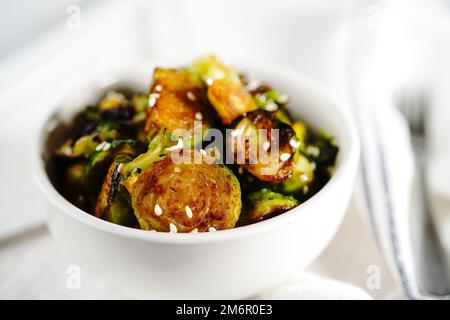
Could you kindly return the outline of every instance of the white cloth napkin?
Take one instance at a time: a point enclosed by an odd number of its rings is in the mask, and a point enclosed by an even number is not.
[[[448,87],[450,72],[447,61],[449,53],[450,25],[449,21],[450,11],[443,1],[427,1],[397,1],[377,1],[370,11],[377,13],[378,19],[374,25],[372,17],[364,17],[358,27],[361,45],[352,57],[357,70],[351,70],[362,75],[354,78],[355,103],[361,110],[354,109],[360,126],[363,149],[363,172],[358,190],[364,196],[357,199],[364,199],[363,203],[367,208],[379,242],[392,271],[407,297],[421,297],[414,282],[415,273],[413,253],[415,249],[410,230],[414,217],[410,206],[414,205],[412,196],[416,181],[413,158],[411,152],[407,124],[398,112],[397,105],[399,95],[416,96],[423,94],[430,100],[427,127],[430,134],[428,138],[429,180],[431,203],[437,228],[442,241],[450,257],[449,216],[450,186],[448,172],[449,154],[445,146],[449,139],[449,126],[450,114],[448,107],[449,100]]]
[[[0,147],[7,152],[2,153],[0,177],[0,192],[2,199],[0,206],[0,240],[43,223],[45,212],[45,202],[37,188],[29,169],[28,151],[30,152],[34,122],[48,111],[53,102],[64,96],[67,87],[96,75],[132,62],[142,57],[143,50],[138,38],[136,16],[137,8],[122,3],[110,6],[96,5],[83,12],[81,28],[77,30],[68,29],[64,20],[51,31],[36,39],[20,51],[0,62],[0,82],[2,89],[0,93]]]
[[[363,290],[355,286],[339,281],[324,278],[310,273],[305,272],[290,278],[288,283],[280,285],[279,287],[269,292],[264,293],[257,297],[262,299],[311,300],[368,300],[373,299]]]
[[[447,65],[447,68],[442,69],[439,83],[432,98],[433,108],[430,121],[431,141],[430,160],[428,176],[428,182],[431,193],[430,203],[435,221],[436,228],[443,247],[447,254],[447,262],[450,267],[450,167],[450,152],[448,147],[450,142],[450,92],[449,88],[450,80],[450,69]],[[447,53],[450,53],[450,45],[447,49]]]
[[[5,85],[0,95],[0,112],[1,116],[0,137],[0,147],[11,151],[7,157],[0,158],[3,169],[0,178],[0,192],[2,199],[0,206],[0,272],[1,276],[0,297],[15,298],[125,298],[121,293],[97,283],[86,274],[82,290],[74,292],[67,289],[64,282],[65,272],[71,261],[64,261],[56,250],[45,228],[41,228],[45,214],[45,207],[41,196],[34,186],[27,164],[27,145],[30,137],[23,128],[45,110],[45,106],[62,95],[68,82],[77,82],[122,63],[126,64],[136,59],[165,57],[185,49],[187,54],[197,54],[199,50],[226,50],[231,46],[226,32],[215,36],[225,42],[218,44],[207,42],[207,46],[200,45],[202,40],[209,37],[204,33],[207,26],[194,24],[192,15],[180,16],[184,10],[174,11],[186,24],[185,28],[171,28],[167,21],[179,21],[171,15],[174,4],[168,7],[162,5],[151,11],[152,18],[148,19],[139,8],[122,3],[111,5],[101,4],[83,12],[83,22],[88,28],[75,31],[59,26],[51,33],[31,44],[22,51],[0,65],[0,83]],[[395,287],[383,259],[380,255],[368,227],[369,223],[364,224],[359,213],[352,213],[331,245],[309,270],[322,276],[300,273],[278,288],[259,296],[265,298],[279,298],[368,299],[365,289],[375,296],[382,298]],[[311,5],[308,10],[300,9],[292,3],[280,12],[264,11],[265,20],[278,19],[289,14],[289,10],[298,14],[291,17],[292,28],[284,39],[272,39],[283,34],[280,30],[270,38],[279,43],[291,43],[295,40],[305,44],[305,51],[298,47],[299,56],[295,56],[296,49],[283,48],[282,53],[267,49],[267,57],[289,64],[313,76],[332,89],[339,95],[346,96],[342,91],[342,66],[344,55],[342,40],[346,13],[336,6]],[[402,131],[388,131],[397,128],[404,128],[398,116],[393,116],[391,122],[386,123],[386,139],[393,150],[398,144],[407,156],[409,151]],[[367,270],[372,264],[382,270],[383,287],[372,289],[366,286]],[[251,36],[256,36],[266,21],[253,21],[258,24],[246,34],[242,33],[240,39],[232,39],[235,48],[245,44]],[[316,27],[304,33],[306,40],[297,37],[297,30],[306,27],[313,22]],[[186,34],[170,34],[180,30],[189,31],[196,36],[190,47]],[[183,40],[183,48],[177,48],[181,43],[164,40],[167,34]],[[255,54],[264,48],[250,46],[248,54]],[[235,8],[235,4],[220,9],[232,13]],[[305,23],[297,25],[299,14],[305,18]],[[26,70],[33,75],[17,74],[17,70]],[[331,61],[325,52],[332,52],[335,60]],[[189,4],[188,12],[195,11],[196,6]],[[204,3],[198,1],[197,8],[203,8]],[[26,237],[14,236],[21,231]],[[315,28],[320,36],[313,36]],[[251,12],[253,3],[246,8]],[[398,138],[393,140],[389,132]],[[214,20],[212,15],[206,22]],[[212,32],[220,32],[216,27]],[[324,68],[324,60],[329,67]],[[54,58],[54,51],[59,54]]]

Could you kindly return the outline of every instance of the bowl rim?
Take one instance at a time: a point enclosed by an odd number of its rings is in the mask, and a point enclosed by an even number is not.
[[[57,208],[65,214],[83,224],[101,231],[124,237],[157,243],[186,245],[193,244],[203,244],[226,241],[243,238],[271,231],[300,219],[313,207],[320,203],[327,193],[336,192],[342,179],[347,175],[354,176],[358,165],[359,153],[359,142],[355,128],[349,116],[332,95],[313,79],[299,72],[275,63],[257,63],[253,60],[238,60],[242,63],[234,63],[245,67],[251,75],[251,70],[264,69],[268,73],[275,73],[300,83],[302,87],[307,89],[328,102],[330,110],[342,125],[343,135],[347,141],[339,141],[341,157],[340,163],[336,167],[335,172],[329,181],[315,194],[305,202],[287,212],[272,218],[249,225],[215,232],[185,233],[152,232],[119,225],[100,219],[78,208],[63,197],[52,184],[46,172],[44,162],[42,158],[42,145],[48,132],[46,129],[52,117],[60,108],[60,102],[53,105],[36,123],[30,159],[32,172],[35,181],[46,198]],[[119,74],[131,67],[135,68],[141,64],[137,63],[132,66],[106,73],[107,77]],[[154,66],[159,65],[151,60],[145,63]],[[73,92],[79,86],[72,86],[69,92]],[[98,82],[98,75],[92,79]],[[84,81],[84,87],[91,81]]]

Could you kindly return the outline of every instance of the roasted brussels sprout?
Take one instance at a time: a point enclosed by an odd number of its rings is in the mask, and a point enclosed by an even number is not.
[[[122,177],[120,173],[120,170],[124,163],[131,161],[132,158],[128,155],[124,154],[118,154],[115,158],[108,171],[99,194],[95,208],[95,216],[113,223],[128,226],[132,226],[136,220],[129,200],[129,196],[125,188],[121,188],[120,183]]]
[[[193,63],[189,69],[194,74],[198,75],[208,87],[207,95],[209,100],[222,120],[223,124],[228,125],[239,116],[243,114],[257,109],[258,107],[250,94],[246,90],[241,81],[237,72],[231,68],[223,64],[213,56],[208,56]]]
[[[280,182],[289,179],[293,171],[293,156],[295,152],[295,143],[296,139],[295,134],[291,127],[277,119],[275,114],[261,110],[257,110],[247,114],[247,115],[237,122],[233,132],[231,133],[229,146],[235,155],[236,163],[241,165],[256,177],[263,181]]]
[[[299,205],[299,201],[294,198],[294,197],[275,192],[265,188],[248,195],[245,202],[245,213],[240,221],[244,224],[254,222],[260,220],[269,218],[287,211]]]
[[[238,180],[228,168],[219,164],[208,164],[204,161],[200,164],[188,163],[175,163],[170,155],[162,160],[154,162],[140,173],[131,188],[130,192],[134,211],[141,228],[147,230],[178,232],[212,231],[233,228],[238,220],[241,210],[241,192]]]
[[[149,106],[146,119],[145,130],[150,133],[157,132],[163,128],[166,128],[170,134],[176,130],[184,129],[192,131],[190,135],[194,135],[194,129],[195,121],[201,121],[202,126],[199,128],[203,131],[210,127],[212,120],[211,114],[208,110],[208,106],[201,82],[194,76],[186,70],[163,69],[157,68],[154,73],[154,81],[150,91],[148,102]]]
[[[274,188],[279,191],[285,194],[303,194],[307,193],[308,189],[308,185],[313,181],[314,175],[314,167],[304,155],[300,152],[296,152],[294,156],[294,166],[292,176],[286,181],[275,185]]]

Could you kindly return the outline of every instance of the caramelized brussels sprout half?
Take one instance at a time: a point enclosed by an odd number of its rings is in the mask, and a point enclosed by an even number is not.
[[[222,120],[223,124],[227,125],[231,124],[233,120],[243,114],[257,109],[258,107],[250,93],[245,88],[241,81],[237,72],[233,69],[223,64],[213,56],[208,56],[194,62],[189,69],[192,73],[200,77],[204,83],[208,86],[207,95],[209,100]]]
[[[261,220],[272,217],[287,211],[299,205],[299,201],[294,198],[294,197],[275,192],[265,188],[248,195],[246,199],[245,206],[245,214],[243,218],[245,223],[255,222]]]
[[[177,129],[193,130],[195,120],[202,121],[202,131],[210,127],[212,121],[203,89],[201,82],[194,76],[185,70],[163,69],[157,68],[154,73],[154,81],[150,91],[148,102],[149,107],[147,113],[145,128],[146,132],[157,132],[163,128],[167,128],[170,133]]]
[[[295,134],[290,126],[278,120],[275,114],[260,110],[256,110],[248,114],[239,121],[238,121],[230,138],[231,140],[229,144],[235,156],[236,163],[240,164],[252,174],[263,181],[274,182],[286,181],[292,174],[294,161],[293,161],[295,150],[292,143],[295,139]],[[273,134],[278,133],[278,137]],[[272,131],[273,128],[278,131]],[[254,160],[252,161],[252,154]]]
[[[118,154],[115,158],[109,169],[104,181],[100,192],[98,196],[95,208],[95,216],[113,223],[131,227],[136,221],[131,204],[130,205],[129,196],[125,188],[121,188],[120,183],[121,177],[120,170],[124,163],[131,161],[132,158],[128,155],[124,154]]]
[[[141,228],[147,230],[178,232],[212,231],[233,228],[238,220],[241,210],[241,193],[238,180],[228,168],[219,164],[202,162],[201,164],[187,163],[175,163],[170,155],[161,160],[154,162],[139,174],[132,185],[128,187],[131,195],[133,209]],[[190,153],[198,152],[193,149]]]

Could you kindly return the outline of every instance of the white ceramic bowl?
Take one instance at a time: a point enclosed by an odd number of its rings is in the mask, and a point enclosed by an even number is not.
[[[269,65],[257,65],[247,63],[231,63],[251,76],[266,81],[290,96],[289,110],[295,118],[300,118],[314,128],[322,129],[334,135],[340,148],[335,174],[322,190],[307,201],[294,209],[271,219],[247,226],[213,233],[183,234],[156,233],[124,227],[101,220],[77,208],[62,197],[51,184],[44,167],[43,147],[48,131],[55,122],[68,117],[89,102],[95,101],[105,90],[102,84],[105,78],[100,78],[94,83],[88,81],[83,88],[73,88],[73,95],[54,107],[55,113],[46,117],[39,127],[35,142],[32,163],[37,182],[50,204],[48,226],[56,241],[72,261],[99,280],[122,290],[133,297],[162,299],[167,298],[246,298],[273,287],[285,280],[288,275],[307,266],[323,251],[337,230],[344,215],[352,192],[357,166],[359,151],[358,141],[352,123],[330,97],[313,81],[288,69]],[[131,84],[139,89],[148,88],[153,66],[141,65],[109,75],[106,79],[119,79],[119,83]]]

